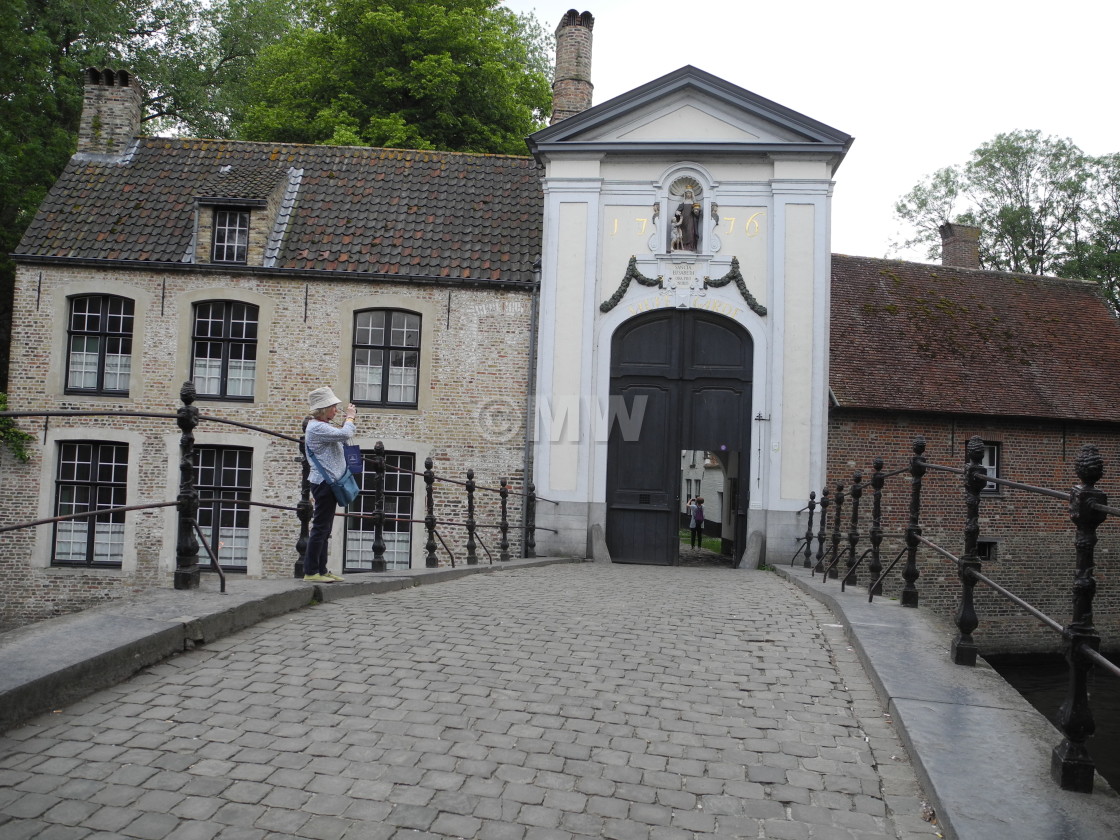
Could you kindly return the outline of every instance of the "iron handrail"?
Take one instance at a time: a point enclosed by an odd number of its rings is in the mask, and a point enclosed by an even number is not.
[[[963,567],[963,573],[985,584],[993,590],[1021,608],[1041,623],[1068,639],[1072,636],[1067,627],[974,568]],[[1079,650],[1092,658],[1095,662],[1120,677],[1120,666],[1112,662],[1091,647],[1081,644]],[[960,567],[964,564],[961,559],[945,549],[923,537],[919,536],[919,540],[933,551],[953,561]]]
[[[869,604],[873,601],[875,594],[880,588],[882,584],[893,570],[907,550],[907,546],[903,546],[893,560],[882,572],[869,588],[868,599]]]

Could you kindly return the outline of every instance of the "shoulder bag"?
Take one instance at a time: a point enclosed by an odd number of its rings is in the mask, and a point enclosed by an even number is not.
[[[360,490],[352,472],[348,469],[344,470],[342,475],[336,479],[331,477],[330,473],[324,469],[309,447],[305,447],[307,454],[317,469],[328,482],[339,505],[346,507],[358,497]]]

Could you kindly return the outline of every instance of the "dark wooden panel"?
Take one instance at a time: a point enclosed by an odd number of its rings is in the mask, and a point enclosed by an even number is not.
[[[682,449],[700,449],[717,452],[740,451],[745,449],[750,437],[750,427],[749,416],[751,393],[749,385],[739,382],[719,382],[708,380],[698,380],[691,383],[691,387],[684,398],[687,420]]]
[[[682,329],[687,348],[683,354],[681,376],[688,379],[712,376],[750,382],[753,374],[753,345],[748,334],[735,323],[706,313],[697,312],[687,317]]]
[[[675,382],[667,379],[642,382],[618,382],[612,396],[623,398],[630,407],[636,398],[645,398],[646,406],[639,434],[628,440],[621,426],[616,423],[610,434],[608,465],[608,517],[607,542],[612,558],[619,562],[672,563],[666,538],[667,531],[675,528],[676,494],[674,484],[667,484],[665,478],[677,464],[680,451],[673,448],[679,433],[679,418],[676,412]]]
[[[625,377],[635,375],[677,378],[680,362],[680,320],[674,310],[664,310],[645,318],[623,325],[616,333],[612,341],[612,375]]]

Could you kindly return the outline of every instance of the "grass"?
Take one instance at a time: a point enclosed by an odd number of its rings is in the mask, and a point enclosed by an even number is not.
[[[703,536],[701,544],[702,548],[713,552],[717,554],[722,554],[722,541],[719,537]],[[691,542],[689,529],[685,528],[679,530],[680,540],[683,548],[688,548]]]

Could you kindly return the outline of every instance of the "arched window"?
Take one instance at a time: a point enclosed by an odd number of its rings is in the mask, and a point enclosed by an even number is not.
[[[352,364],[352,399],[356,404],[365,405],[413,407],[417,406],[421,343],[421,318],[419,314],[401,310],[371,309],[355,312]]]
[[[206,301],[195,304],[192,344],[192,376],[198,396],[236,400],[252,400],[255,392],[258,328],[258,306],[238,301]]]
[[[127,492],[128,444],[122,443],[77,441],[59,443],[55,491],[55,516],[61,516],[126,506]],[[115,512],[61,521],[55,524],[52,557],[52,563],[66,565],[96,565],[121,566],[124,552],[124,512]]]
[[[132,346],[134,322],[134,303],[131,299],[110,295],[84,295],[70,298],[69,303],[66,393],[81,394],[128,395],[130,383]]]

